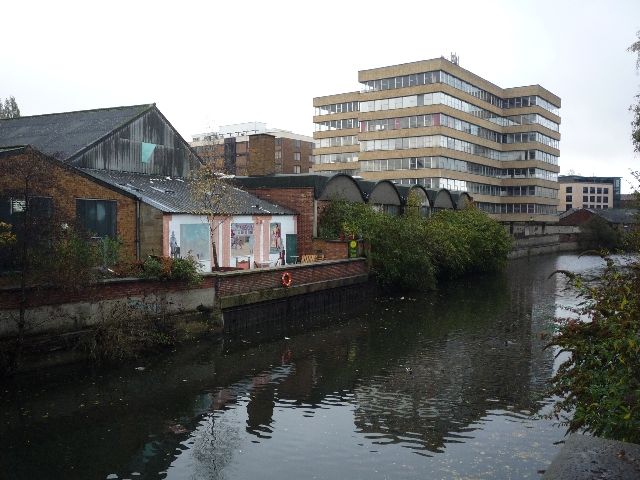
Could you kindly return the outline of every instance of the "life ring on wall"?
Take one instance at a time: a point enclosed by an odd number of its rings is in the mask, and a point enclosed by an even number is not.
[[[281,282],[282,286],[287,287],[287,288],[291,286],[292,282],[292,277],[290,273],[288,272],[284,272],[281,277]]]

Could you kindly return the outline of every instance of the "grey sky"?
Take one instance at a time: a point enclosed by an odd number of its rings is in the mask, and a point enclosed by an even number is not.
[[[154,102],[188,141],[192,134],[215,130],[219,125],[255,121],[309,135],[313,134],[312,97],[357,90],[357,70],[438,57],[457,52],[461,66],[502,87],[539,84],[562,97],[561,154],[560,163],[563,174],[572,169],[583,175],[616,175],[630,179],[629,168],[640,169],[630,141],[630,114],[627,109],[640,89],[634,56],[626,51],[640,29],[640,0],[613,1],[457,1],[351,2],[345,0],[197,2],[128,1],[90,2],[21,0],[3,5],[3,39],[0,48],[0,97],[15,96],[24,115]],[[632,188],[623,181],[623,193]]]

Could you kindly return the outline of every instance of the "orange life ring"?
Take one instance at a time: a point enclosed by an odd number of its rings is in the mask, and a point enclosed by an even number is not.
[[[284,272],[281,277],[281,280],[282,286],[287,287],[287,288],[291,286],[292,282],[292,277],[290,273],[288,272]]]

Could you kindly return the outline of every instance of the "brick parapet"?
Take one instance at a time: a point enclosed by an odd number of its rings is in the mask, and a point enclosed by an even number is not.
[[[246,271],[228,272],[217,274],[218,280],[218,295],[222,297],[262,290],[277,288],[287,288],[282,286],[282,274],[287,271],[291,276],[293,285],[308,284],[340,279],[362,275],[368,273],[368,267],[365,259],[352,259],[354,260],[331,261],[292,265],[285,268]]]

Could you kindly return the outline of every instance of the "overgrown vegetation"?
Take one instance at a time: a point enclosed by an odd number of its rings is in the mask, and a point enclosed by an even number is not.
[[[625,245],[635,253],[629,265],[617,265],[613,259],[605,255],[606,266],[604,272],[595,284],[587,284],[581,276],[565,272],[582,301],[574,312],[579,318],[560,319],[558,329],[550,345],[570,354],[569,358],[562,363],[552,380],[552,393],[561,396],[554,409],[555,416],[562,419],[569,432],[584,431],[610,439],[640,443],[640,231],[634,231],[625,236]],[[640,151],[640,103],[630,108],[634,113],[632,124],[632,141],[636,151]],[[640,39],[628,49],[638,54],[637,67],[640,68]],[[591,230],[598,232],[598,238],[602,239],[603,226],[595,224]],[[640,183],[640,171],[631,172]],[[610,232],[603,236],[605,241],[612,241]],[[640,197],[636,189],[636,200]]]
[[[415,209],[409,209],[405,215],[391,216],[376,212],[368,205],[337,200],[332,200],[322,214],[319,223],[319,233],[322,238],[334,239],[344,235],[363,239],[368,248],[366,252],[379,282],[384,287],[403,290],[423,290],[434,288],[438,279],[456,277],[471,273],[497,270],[504,266],[511,247],[511,238],[499,223],[474,207],[470,207],[461,211],[440,211],[428,218],[420,217]]]
[[[640,264],[637,260],[629,266],[621,267],[608,257],[604,257],[606,261],[606,269],[596,285],[587,285],[581,277],[569,274],[571,282],[583,300],[581,306],[573,311],[582,319],[571,318],[559,320],[559,328],[550,345],[556,346],[570,354],[569,358],[562,363],[554,377],[552,393],[562,397],[555,405],[555,416],[564,420],[569,432],[586,431],[598,436],[640,444]]]
[[[154,279],[166,281],[180,281],[188,283],[190,285],[198,285],[201,281],[201,276],[199,272],[199,263],[194,257],[178,258],[149,256],[142,265],[140,276],[147,279]]]
[[[621,233],[610,225],[605,219],[598,215],[594,215],[586,222],[581,227],[581,233],[578,238],[578,243],[579,247],[582,251],[589,250],[600,250],[615,251],[623,247],[623,237]]]
[[[146,298],[139,302],[121,301],[100,320],[80,346],[88,355],[91,360],[99,364],[106,363],[115,363],[136,358],[142,354],[156,349],[170,347],[176,343],[177,335],[173,321],[169,320],[165,314],[161,304]]]

